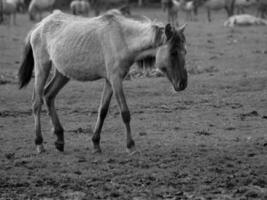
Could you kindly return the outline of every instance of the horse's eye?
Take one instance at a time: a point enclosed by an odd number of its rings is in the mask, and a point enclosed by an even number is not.
[[[177,56],[178,55],[178,51],[176,50],[171,52],[171,56]]]
[[[168,72],[167,71],[167,68],[166,67],[163,67],[159,69],[164,73]]]

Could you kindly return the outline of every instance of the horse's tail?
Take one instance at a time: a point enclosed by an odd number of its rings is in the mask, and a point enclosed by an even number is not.
[[[18,73],[19,85],[19,89],[23,88],[24,87],[30,82],[32,75],[32,74],[34,67],[34,60],[32,47],[30,43],[30,39],[31,33],[29,33],[26,39],[26,43],[25,45],[23,59],[20,67]]]

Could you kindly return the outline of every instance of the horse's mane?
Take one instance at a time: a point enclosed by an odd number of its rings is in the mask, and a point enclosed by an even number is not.
[[[145,32],[148,31],[154,30],[155,38],[156,40],[154,45],[152,46],[157,46],[162,44],[163,40],[160,36],[162,36],[162,30],[164,29],[164,25],[161,23],[154,20],[153,21],[147,17],[146,16],[138,15],[128,15],[126,16],[121,13],[120,10],[114,9],[112,9],[102,15],[102,20],[106,21],[110,23],[117,23],[126,28],[140,29],[140,30]],[[158,41],[162,39],[162,42]]]
[[[144,51],[156,48],[166,42],[166,38],[164,32],[164,28],[163,24],[156,21],[153,21],[147,17],[140,15],[124,15],[120,12],[121,11],[116,9],[112,9],[102,15],[102,20],[106,21],[111,24],[112,23],[117,23],[121,25],[123,27],[131,29],[131,28],[140,30],[140,34],[148,32],[153,32],[154,36],[154,37],[151,41],[151,45],[147,46],[146,49],[143,49]],[[137,61],[137,65],[140,67],[144,66],[149,67],[153,67],[155,62],[155,57],[150,55],[149,55]]]

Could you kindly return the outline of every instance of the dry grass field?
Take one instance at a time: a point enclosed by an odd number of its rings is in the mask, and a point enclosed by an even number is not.
[[[46,152],[40,155],[36,154],[34,142],[34,125],[31,110],[31,101],[33,80],[25,90],[18,90],[16,75],[21,59],[24,38],[33,25],[26,15],[18,15],[17,26],[0,26],[0,200],[13,199],[93,199],[154,200],[203,199],[234,200],[247,199],[267,199],[267,28],[263,26],[237,27],[231,30],[222,26],[226,16],[223,11],[214,13],[212,22],[208,23],[204,12],[200,11],[197,21],[189,22],[186,31],[188,49],[187,60],[187,67],[189,74],[189,84],[185,91],[178,93],[173,92],[170,84],[166,78],[138,78],[124,81],[125,91],[132,117],[131,123],[134,137],[139,153],[131,156],[126,153],[124,127],[114,98],[103,128],[101,142],[103,153],[99,155],[92,154],[91,136],[97,115],[97,111],[103,85],[103,81],[89,82],[84,83],[72,81],[63,89],[57,98],[56,104],[65,132],[66,145],[64,154],[59,152],[54,148],[55,136],[51,134],[49,121],[44,105],[42,115],[42,128],[45,141]],[[132,13],[143,14],[160,21],[165,21],[166,15],[162,10],[155,9],[133,9]],[[181,12],[180,17],[183,22],[185,17]]]

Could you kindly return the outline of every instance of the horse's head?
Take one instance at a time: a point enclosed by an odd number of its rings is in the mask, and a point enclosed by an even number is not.
[[[185,25],[177,29],[173,27],[169,24],[168,23],[165,27],[165,32],[166,38],[167,40],[165,44],[158,48],[156,55],[156,67],[162,71],[165,74],[172,84],[175,90],[176,91],[180,91],[184,90],[187,86],[187,71],[185,67],[185,54],[186,56],[185,38],[184,33]]]

